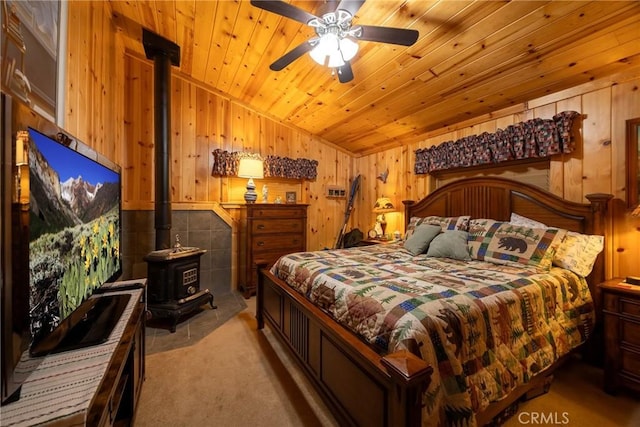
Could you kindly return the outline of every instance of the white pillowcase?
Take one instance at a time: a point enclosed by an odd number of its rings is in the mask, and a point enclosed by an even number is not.
[[[588,276],[591,272],[598,255],[603,250],[604,244],[604,237],[597,235],[586,235],[569,231],[556,251],[553,260],[553,265],[568,269],[577,274],[584,277]]]

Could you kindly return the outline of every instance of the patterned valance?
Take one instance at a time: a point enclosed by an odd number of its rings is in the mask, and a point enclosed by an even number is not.
[[[318,161],[301,158],[295,159],[284,157],[268,155],[264,159],[264,177],[316,180],[317,174]],[[241,152],[230,152],[217,149],[212,152],[214,157],[214,161],[212,171],[212,176],[237,176],[239,160],[243,153]]]
[[[566,111],[556,115],[551,119],[542,119],[538,118],[511,125],[504,129],[499,129],[494,133],[485,132],[481,134],[464,137],[455,141],[448,141],[436,146],[416,150],[416,160],[414,170],[416,174],[425,174],[436,171],[454,168],[474,166],[530,158],[542,158],[561,153],[571,153],[575,147],[575,141],[571,133],[574,119],[581,115],[574,111]]]

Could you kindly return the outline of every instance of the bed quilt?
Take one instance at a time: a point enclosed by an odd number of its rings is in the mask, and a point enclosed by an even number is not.
[[[425,425],[475,426],[475,414],[491,403],[505,397],[516,387],[526,382],[584,341],[589,335],[595,319],[592,298],[585,280],[567,270],[554,267],[548,272],[542,273],[534,270],[479,261],[465,261],[412,255],[399,244],[386,244],[340,250],[296,253],[281,257],[272,268],[272,273],[284,281],[383,354],[403,349],[414,352],[435,368],[431,383],[423,396]]]

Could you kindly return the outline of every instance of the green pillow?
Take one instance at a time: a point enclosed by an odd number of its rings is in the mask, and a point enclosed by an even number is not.
[[[418,255],[422,253],[426,250],[430,243],[441,231],[441,225],[422,224],[415,228],[414,232],[405,240],[404,245],[405,249],[409,250],[414,255]]]
[[[459,260],[471,260],[467,243],[468,237],[468,232],[457,230],[448,230],[437,236],[431,241],[427,252],[427,256],[434,257],[440,257],[451,258]]]

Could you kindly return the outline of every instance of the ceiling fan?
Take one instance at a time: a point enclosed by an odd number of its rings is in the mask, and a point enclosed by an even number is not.
[[[364,25],[352,25],[352,19],[366,0],[342,0],[333,11],[325,13],[319,17],[283,1],[277,0],[250,0],[253,6],[290,18],[314,28],[316,36],[304,42],[285,54],[270,65],[271,70],[280,71],[307,52],[315,62],[336,70],[340,82],[345,83],[351,81],[353,77],[350,61],[358,51],[358,40],[370,41],[410,46],[415,43],[419,35],[418,31],[410,29]]]

